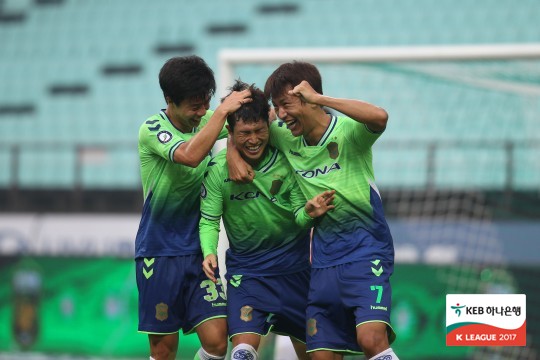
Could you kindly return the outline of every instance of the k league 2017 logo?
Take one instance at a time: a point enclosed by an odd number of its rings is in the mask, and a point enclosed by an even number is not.
[[[522,294],[447,294],[446,299],[447,308],[446,313],[446,327],[447,331],[446,340],[447,346],[526,346],[526,295]]]

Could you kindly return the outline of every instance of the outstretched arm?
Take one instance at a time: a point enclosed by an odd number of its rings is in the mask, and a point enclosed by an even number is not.
[[[299,84],[289,91],[289,95],[294,95],[300,98],[307,103],[328,107],[336,110],[359,122],[364,123],[368,128],[374,132],[381,132],[385,130],[388,119],[388,115],[386,111],[379,107],[363,101],[351,99],[334,98],[317,93],[305,79]]]
[[[238,92],[232,92],[216,109],[206,125],[194,136],[188,141],[180,145],[174,152],[174,161],[181,164],[192,167],[197,167],[208,154],[214,145],[224,125],[226,119],[229,114],[237,110],[244,103],[251,101],[249,89]]]
[[[325,214],[336,207],[332,204],[335,198],[335,190],[327,190],[317,195],[311,199],[307,201],[303,207],[296,212],[295,216],[295,220],[298,225],[302,227],[308,227],[313,225],[313,220]]]
[[[313,198],[307,201],[304,208],[308,216],[312,218],[316,218],[321,216],[330,210],[334,209],[335,205],[332,204],[335,198],[335,190],[328,190],[317,195]]]

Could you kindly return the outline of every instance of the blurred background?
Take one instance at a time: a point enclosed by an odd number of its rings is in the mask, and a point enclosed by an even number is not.
[[[540,359],[540,71],[540,2],[536,0],[257,0],[0,0],[0,359],[117,359],[148,358],[148,337],[137,333],[137,294],[133,263],[134,242],[143,202],[138,166],[137,137],[140,123],[166,106],[157,79],[162,64],[172,56],[198,54],[214,69],[220,92],[236,77],[260,87],[278,64],[259,59],[229,61],[225,69],[222,52],[246,49],[251,53],[282,54],[294,49],[321,49],[331,55],[335,49],[428,47],[433,55],[458,45],[484,46],[531,45],[537,51],[527,55],[506,49],[500,58],[364,61],[342,58],[338,50],[332,60],[316,62],[322,74],[324,92],[330,96],[362,99],[384,107],[391,115],[387,130],[374,147],[374,169],[396,248],[392,321],[398,336],[393,348],[402,359]],[[445,295],[449,293],[523,293],[527,295],[527,347],[445,347]],[[294,356],[286,339],[271,336],[261,350],[261,359],[289,360]],[[196,336],[181,337],[178,359],[191,359],[199,344]]]

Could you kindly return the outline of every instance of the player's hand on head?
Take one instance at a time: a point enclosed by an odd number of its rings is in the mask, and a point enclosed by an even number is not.
[[[223,100],[216,110],[219,109],[229,114],[233,113],[237,110],[243,105],[252,101],[250,89],[240,91],[234,91],[226,97]]]
[[[335,198],[335,190],[327,190],[322,193],[317,195],[313,198],[307,201],[305,208],[307,214],[312,218],[320,217],[329,211],[335,208],[335,205],[332,204]]]
[[[202,264],[203,270],[205,274],[208,278],[209,279],[215,283],[217,283],[217,280],[215,276],[215,271],[218,267],[217,256],[213,254],[208,254],[210,255],[207,255]]]
[[[316,104],[320,95],[321,94],[317,93],[307,81],[303,80],[302,82],[289,91],[289,95],[293,95],[298,97],[305,102],[310,103]]]

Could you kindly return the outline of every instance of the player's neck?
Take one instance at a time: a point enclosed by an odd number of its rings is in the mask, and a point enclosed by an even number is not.
[[[259,166],[267,156],[269,149],[269,148],[267,145],[266,147],[261,155],[258,159],[243,158],[253,169],[257,169]]]
[[[313,146],[318,144],[318,143],[325,133],[329,125],[331,120],[331,116],[324,112],[322,112],[311,118],[308,123],[304,125],[305,132],[303,136],[306,141],[308,145]]]
[[[165,112],[170,121],[174,126],[175,128],[179,130],[183,133],[188,133],[192,131],[193,130],[192,128],[187,126],[173,116],[173,112],[168,108],[164,110],[166,111]]]

